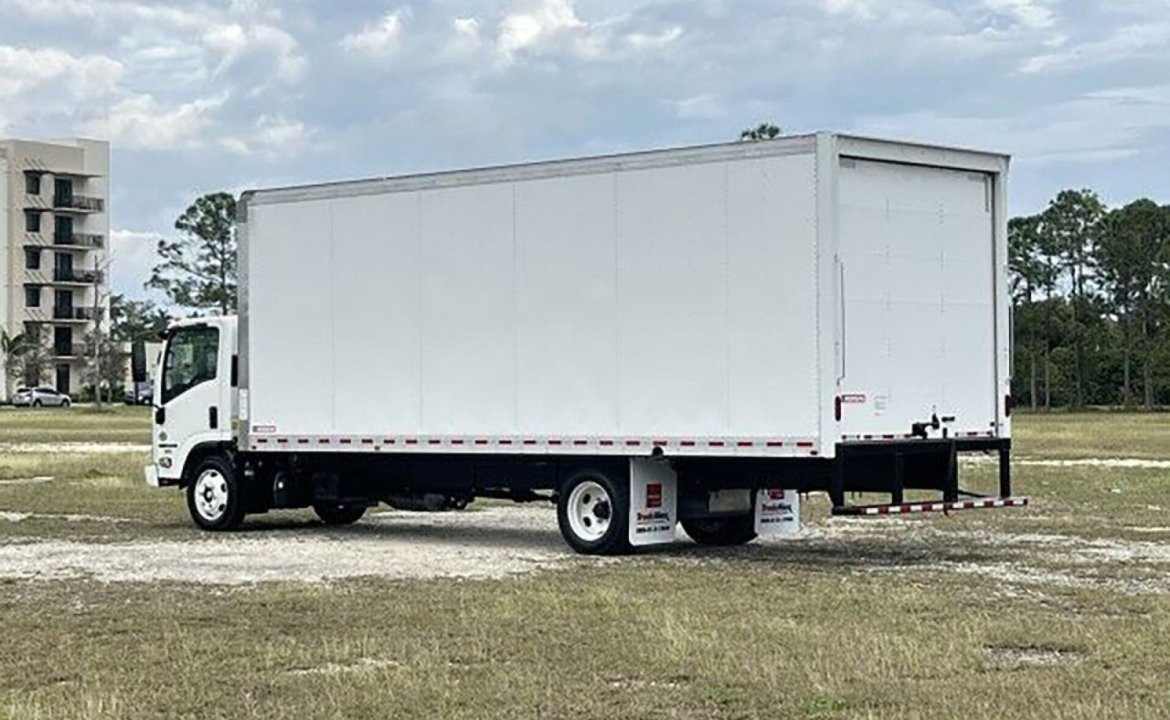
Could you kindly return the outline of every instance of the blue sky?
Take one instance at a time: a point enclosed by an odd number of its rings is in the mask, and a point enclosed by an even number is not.
[[[1170,203],[1170,0],[453,0],[386,2],[319,0],[154,3],[140,0],[0,0],[0,136],[43,137],[83,134],[113,141],[114,289],[137,297],[152,261],[154,238],[170,232],[174,217],[201,192],[513,162],[732,139],[742,127],[770,119],[790,131],[841,130],[1007,151],[1016,157],[1010,203],[1015,213],[1036,211],[1061,187],[1093,187],[1113,204],[1144,195]]]

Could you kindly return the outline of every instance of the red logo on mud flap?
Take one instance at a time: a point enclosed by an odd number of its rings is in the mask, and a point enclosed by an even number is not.
[[[652,483],[646,485],[646,498],[645,507],[650,508],[658,508],[662,506],[663,498],[663,487],[661,483]]]
[[[774,489],[768,489],[768,496],[770,500],[783,500],[785,496],[785,489]]]

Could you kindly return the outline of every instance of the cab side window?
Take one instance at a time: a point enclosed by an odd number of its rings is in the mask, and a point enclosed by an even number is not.
[[[173,333],[167,344],[166,354],[164,358],[162,400],[164,405],[188,390],[204,382],[215,379],[217,375],[218,345],[219,335],[218,329],[209,327],[190,327],[179,329]]]

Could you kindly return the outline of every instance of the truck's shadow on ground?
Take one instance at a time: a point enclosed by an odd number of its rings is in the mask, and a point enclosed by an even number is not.
[[[766,566],[805,566],[823,568],[886,568],[922,566],[943,563],[985,563],[1008,560],[1010,555],[1001,549],[970,542],[955,542],[936,537],[928,541],[891,533],[875,535],[853,535],[837,538],[819,534],[782,540],[764,540],[740,547],[702,547],[682,536],[673,544],[640,549],[628,557],[633,561],[655,560],[747,564]],[[262,535],[293,539],[300,537],[341,541],[356,540],[423,546],[432,552],[449,546],[453,553],[478,548],[493,552],[510,551],[568,558],[577,557],[565,544],[555,526],[542,527],[459,521],[469,516],[453,514],[414,520],[411,516],[377,517],[344,527],[328,527],[314,520],[266,518],[246,524],[239,533],[251,537]]]

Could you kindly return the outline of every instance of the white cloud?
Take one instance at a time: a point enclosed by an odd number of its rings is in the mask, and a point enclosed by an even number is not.
[[[90,122],[85,130],[89,134],[106,137],[118,147],[148,150],[169,150],[200,147],[205,143],[205,131],[213,125],[216,114],[228,99],[228,94],[194,100],[167,107],[148,94],[127,96],[112,107],[107,119]]]
[[[640,32],[629,33],[626,37],[627,42],[634,48],[640,50],[654,50],[663,48],[673,43],[683,35],[683,28],[675,26],[656,34],[651,34]]]
[[[1058,52],[1045,53],[1028,58],[1021,66],[1021,72],[1030,74],[1056,70],[1072,70],[1129,60],[1146,56],[1152,58],[1166,58],[1170,40],[1170,22],[1158,21],[1137,25],[1129,25],[1118,28],[1104,39],[1079,43],[1063,42]]]
[[[37,49],[33,50],[0,45],[0,133],[28,118],[71,114],[89,103],[100,103],[113,94],[125,67],[118,61],[102,55],[86,55],[76,56],[55,48]]]
[[[982,0],[983,4],[994,12],[1010,17],[1016,24],[1027,29],[1044,29],[1052,27],[1056,22],[1056,17],[1049,0]]]
[[[824,7],[825,11],[832,15],[849,15],[862,20],[872,20],[874,17],[874,12],[871,0],[824,0]]]
[[[496,51],[505,62],[511,62],[517,53],[524,50],[536,48],[565,31],[584,27],[585,23],[578,18],[571,0],[540,0],[534,6],[530,5],[527,11],[508,14],[501,20],[496,41]]]
[[[351,53],[374,57],[386,56],[398,47],[399,38],[402,31],[404,10],[398,10],[386,14],[378,20],[365,26],[359,31],[345,36],[340,43],[341,47]]]
[[[109,57],[98,55],[75,56],[61,50],[52,48],[30,50],[8,46],[0,46],[0,97],[13,98],[24,92],[54,83],[72,99],[84,99],[105,94],[116,84],[124,69],[121,63]]]
[[[267,24],[245,26],[237,23],[212,26],[202,34],[201,39],[205,46],[218,52],[222,57],[215,71],[218,75],[230,70],[245,56],[258,54],[270,56],[275,64],[276,74],[281,81],[294,83],[300,80],[308,62],[300,53],[297,41],[285,31]]]
[[[257,119],[251,131],[244,135],[230,135],[221,139],[220,144],[233,153],[244,155],[260,154],[287,159],[295,156],[304,150],[314,133],[305,123],[280,116],[266,114]]]

